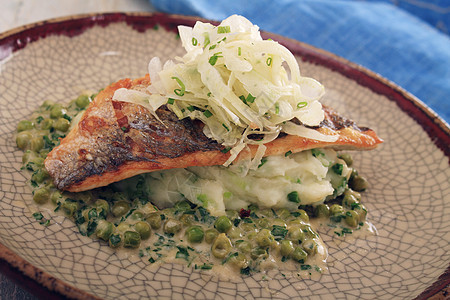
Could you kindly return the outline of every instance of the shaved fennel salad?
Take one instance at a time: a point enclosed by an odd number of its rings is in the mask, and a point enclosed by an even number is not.
[[[258,27],[242,16],[234,15],[226,19],[218,26],[207,23],[197,22],[193,28],[185,26],[178,27],[182,45],[187,53],[163,64],[157,56],[149,62],[148,70],[152,84],[148,88],[146,92],[122,88],[115,92],[113,99],[137,103],[146,106],[156,118],[155,111],[164,104],[180,118],[200,119],[205,125],[204,132],[206,136],[229,148],[231,156],[224,165],[228,166],[248,144],[259,145],[255,158],[251,161],[250,169],[256,169],[265,153],[265,144],[277,138],[280,132],[326,142],[334,142],[338,136],[322,134],[305,126],[318,126],[325,116],[320,101],[325,89],[317,80],[301,76],[298,64],[294,56],[287,48],[272,40],[263,40]],[[263,139],[255,140],[248,136],[258,134]],[[293,119],[299,120],[294,124]]]

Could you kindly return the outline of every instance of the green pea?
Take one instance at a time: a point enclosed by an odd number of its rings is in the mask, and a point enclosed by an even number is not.
[[[177,202],[174,206],[175,211],[182,212],[184,212],[191,209],[191,207],[188,201],[179,201],[181,202]]]
[[[237,239],[242,237],[243,233],[243,232],[240,228],[236,227],[232,227],[227,233],[228,236],[232,239]]]
[[[131,229],[131,225],[125,222],[122,222],[117,225],[117,231],[120,232],[124,232]]]
[[[180,221],[170,218],[165,222],[164,227],[164,232],[166,233],[173,234],[178,233],[181,229],[182,228],[182,224]]]
[[[295,217],[305,222],[309,222],[309,217],[305,210],[301,209],[299,209],[295,212],[298,214],[298,217]]]
[[[348,167],[349,165],[349,167],[353,164],[353,160],[350,154],[344,153],[343,153],[338,156],[338,157],[343,160],[344,160]]]
[[[292,241],[288,240],[282,240],[281,243],[280,254],[285,257],[289,257],[289,256],[294,250],[295,249],[293,244]]]
[[[32,122],[27,120],[23,120],[19,122],[17,126],[17,131],[20,132],[33,129],[33,127],[34,127]]]
[[[314,231],[310,225],[307,225],[305,224],[300,226],[301,229],[305,235],[305,237],[309,238],[313,238],[317,236],[317,235]]]
[[[78,203],[76,202],[68,201],[66,200],[62,205],[61,207],[67,216],[72,216],[78,208]]]
[[[330,215],[333,216],[343,215],[344,214],[344,210],[342,206],[338,204],[333,204],[330,208]]]
[[[30,144],[32,138],[32,134],[28,131],[22,131],[17,135],[16,140],[17,147],[23,150],[25,150]]]
[[[96,230],[96,232],[95,232],[98,238],[105,240],[103,241],[108,241],[113,232],[114,226],[112,223],[105,220],[100,220],[98,223]]]
[[[367,211],[366,207],[362,204],[358,203],[357,205],[353,207],[353,210],[358,213],[360,222],[364,222],[366,218],[367,215]]]
[[[75,101],[76,106],[80,108],[84,108],[88,106],[90,102],[90,100],[88,96],[86,95],[80,95]]]
[[[112,234],[109,238],[109,244],[111,248],[117,248],[121,246],[123,242],[120,234]]]
[[[317,242],[312,239],[307,239],[309,240],[305,240],[302,244],[303,248],[309,255],[313,255],[317,253],[318,249],[318,245]]]
[[[253,249],[250,254],[251,258],[255,260],[261,259],[265,259],[268,258],[268,254],[266,250],[266,249],[258,247],[254,249]]]
[[[109,204],[106,200],[100,199],[98,199],[94,204],[94,205],[100,213],[100,214],[104,214],[106,217],[109,211]]]
[[[41,106],[40,107],[46,110],[50,109],[54,104],[54,101],[50,100],[45,100]]]
[[[237,253],[239,254],[235,255],[229,259],[228,263],[232,264],[233,265],[240,269],[244,268],[248,266],[248,262],[246,257],[244,254],[240,253]]]
[[[40,128],[44,130],[50,130],[53,126],[53,120],[48,118],[44,119],[40,124]]]
[[[135,229],[139,234],[141,239],[144,240],[148,239],[149,238],[151,234],[151,230],[150,226],[147,222],[141,221],[138,222],[134,224]]]
[[[287,225],[285,221],[279,218],[275,219],[274,219],[272,223],[272,225],[274,225],[286,227]]]
[[[130,207],[129,203],[126,201],[121,201],[114,203],[114,204],[111,211],[114,216],[117,217],[125,215],[128,211],[129,211]]]
[[[349,182],[349,186],[354,190],[359,192],[362,191],[366,190],[368,187],[368,181],[363,177],[358,175],[358,176],[353,177]]]
[[[50,151],[47,149],[41,149],[39,152],[39,156],[44,159],[45,159]]]
[[[34,173],[33,174],[31,178],[34,181],[39,184],[43,182],[48,178],[49,178],[49,175],[45,168],[40,168],[42,169],[38,169],[38,171]]]
[[[200,226],[191,226],[187,228],[185,233],[189,242],[194,243],[198,243],[202,242],[205,235],[205,234],[203,230]]]
[[[315,216],[319,218],[328,218],[330,214],[329,207],[327,204],[321,204],[317,206],[314,209]]]
[[[276,210],[276,213],[280,219],[284,219],[285,220],[291,217],[291,214],[289,210],[282,208],[284,209],[280,209]]]
[[[58,104],[54,104],[56,105],[53,105],[50,111],[50,117],[53,119],[57,119],[62,117],[66,112],[66,110],[62,108],[62,105]]]
[[[241,222],[240,227],[244,232],[248,232],[255,231],[256,229],[255,225],[253,224],[255,223],[242,223]]]
[[[35,137],[31,139],[30,146],[31,150],[37,152],[43,148],[44,146],[44,139],[43,141],[42,137]]]
[[[356,203],[358,203],[358,201],[354,195],[346,192],[345,191],[343,200],[342,202],[345,206],[350,208]]]
[[[229,218],[226,216],[221,216],[217,218],[214,224],[214,226],[219,232],[224,233],[228,232],[232,227],[233,225]]]
[[[183,224],[184,226],[188,226],[192,224],[195,220],[194,215],[190,214],[183,214],[180,218],[180,220]]]
[[[123,246],[127,248],[138,248],[141,242],[141,238],[139,233],[134,231],[126,231],[124,234],[124,242]]]
[[[38,155],[30,150],[26,150],[22,156],[22,163],[25,164],[32,158],[37,157],[36,155]]]
[[[53,127],[57,130],[64,132],[65,132],[69,129],[70,125],[70,121],[64,118],[59,118],[54,122]]]
[[[360,216],[359,215],[356,211],[352,210],[345,212],[345,220],[346,224],[347,224],[352,227],[356,227],[358,225]]]
[[[291,227],[290,229],[289,227],[288,233],[287,235],[289,239],[296,243],[298,243],[302,242],[305,237],[305,233],[303,231],[300,227]]]
[[[153,228],[151,229],[156,229],[154,230],[161,228],[162,224],[162,220],[160,214],[156,212],[155,213],[151,213],[146,219],[146,220],[150,225]]]
[[[50,196],[50,192],[48,188],[44,187],[42,188],[40,188],[34,191],[33,200],[38,204],[43,204],[47,202],[49,200]]]
[[[205,232],[205,241],[209,244],[213,243],[213,242],[217,237],[219,234],[219,233],[216,229],[210,228],[212,229],[207,229]]]
[[[144,216],[142,212],[140,211],[134,211],[131,216],[132,219],[135,220],[141,220],[143,217]]]
[[[244,253],[250,253],[252,249],[252,246],[250,242],[246,241],[244,241],[240,242],[237,246],[238,250]]]
[[[225,234],[226,233],[220,233],[214,241],[212,246],[211,251],[214,257],[223,259],[224,258],[228,255],[232,247],[231,241],[229,239]]]
[[[256,243],[261,247],[269,247],[272,243],[274,240],[274,238],[270,231],[267,229],[262,229],[261,231],[257,233],[256,238]]]
[[[271,227],[270,221],[268,219],[264,218],[262,218],[255,220],[255,221],[259,228],[265,228],[267,229]]]
[[[295,261],[300,262],[298,263],[303,263],[306,261],[308,254],[300,247],[295,247],[294,251],[291,253],[290,257]]]
[[[62,198],[62,193],[60,191],[56,190],[57,191],[54,191],[51,195],[50,199],[52,203],[56,205],[59,201],[60,203]]]

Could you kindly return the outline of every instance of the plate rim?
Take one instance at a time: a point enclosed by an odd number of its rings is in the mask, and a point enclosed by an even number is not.
[[[291,38],[262,30],[262,37],[267,38],[272,38],[288,48],[307,62],[323,66],[348,78],[378,94],[383,95],[396,103],[398,107],[421,126],[436,145],[450,161],[450,125],[422,101],[393,82],[366,68],[330,52]],[[87,29],[97,26],[106,27],[112,24],[124,22],[135,30],[143,32],[157,25],[163,26],[166,30],[176,32],[175,24],[194,25],[196,21],[210,22],[217,25],[219,22],[198,17],[157,12],[153,13],[145,12],[111,12],[107,13],[96,13],[78,14],[55,18],[23,25],[0,33],[0,64],[7,60],[11,54],[24,48],[29,44],[52,35],[65,35],[71,37],[83,34]],[[44,296],[48,299],[56,299],[62,296],[79,299],[101,299],[62,280],[57,278],[35,266],[4,245],[0,242],[0,271],[15,282],[33,294],[40,297]],[[426,299],[436,294],[450,283],[450,264],[434,283],[423,291],[414,299]]]

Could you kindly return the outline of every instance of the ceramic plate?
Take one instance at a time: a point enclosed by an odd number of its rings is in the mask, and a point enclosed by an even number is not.
[[[152,272],[145,261],[122,259],[104,244],[81,236],[71,220],[54,218],[47,228],[34,220],[28,207],[32,200],[31,192],[21,171],[21,152],[15,147],[14,134],[17,122],[27,117],[46,99],[67,103],[85,89],[97,90],[123,77],[139,77],[146,73],[148,61],[155,55],[165,60],[183,54],[175,27],[180,24],[192,26],[195,22],[193,18],[160,14],[106,14],[79,16],[53,20],[10,31],[0,36],[0,244],[0,259],[9,269],[26,274],[21,278],[54,293],[77,298],[96,297],[109,299],[158,297],[210,299],[215,297],[244,299],[259,298],[287,298],[304,297],[329,299],[368,298],[384,299],[425,297],[449,283],[450,242],[450,136],[448,126],[415,98],[378,75],[326,52],[273,34],[263,34],[286,45],[297,57],[303,74],[318,79],[327,88],[324,102],[362,125],[373,128],[385,141],[377,150],[353,154],[356,167],[371,182],[371,188],[364,194],[365,203],[369,209],[369,218],[378,230],[378,235],[357,241],[340,240],[333,236],[322,235],[329,248],[329,272],[317,281],[281,278],[265,281],[246,276],[239,282],[225,282],[181,265],[167,264]]]

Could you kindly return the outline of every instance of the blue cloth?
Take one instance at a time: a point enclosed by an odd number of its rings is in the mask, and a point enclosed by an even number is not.
[[[450,0],[421,1],[417,0],[369,0],[365,1],[343,0],[249,0],[243,1],[221,0],[151,0],[155,9],[165,12],[199,16],[215,20],[221,20],[233,14],[241,14],[264,30],[276,33],[299,40],[329,51],[374,71],[389,79],[416,96],[424,102],[449,123],[450,119],[450,38],[446,33],[450,25]]]

